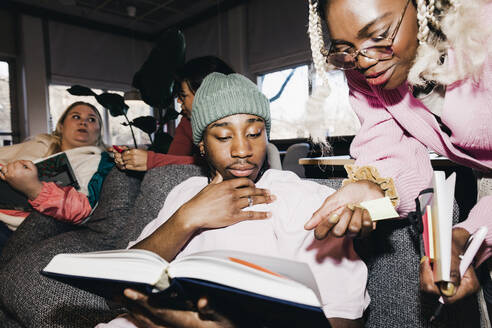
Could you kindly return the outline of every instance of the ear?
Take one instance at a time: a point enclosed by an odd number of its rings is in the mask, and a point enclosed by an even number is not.
[[[200,141],[198,145],[200,153],[200,154],[203,158],[205,155],[205,148],[203,140],[201,141]]]

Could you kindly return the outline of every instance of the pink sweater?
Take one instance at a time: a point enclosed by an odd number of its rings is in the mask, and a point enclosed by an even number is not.
[[[384,90],[379,87],[369,85],[362,74],[356,71],[347,71],[351,105],[361,122],[361,129],[351,144],[351,154],[356,160],[356,166],[370,165],[377,167],[381,176],[393,178],[400,197],[400,202],[397,209],[401,215],[405,216],[415,208],[414,201],[420,191],[429,186],[431,180],[432,170],[427,147],[459,164],[486,172],[492,172],[492,63],[489,57],[484,66],[482,77],[478,83],[469,79],[457,82],[447,87],[441,121],[453,132],[449,136],[441,130],[435,116],[417,99],[413,97],[407,84],[392,90]],[[472,233],[480,226],[487,225],[489,229],[485,244],[479,258],[484,261],[492,252],[492,196],[486,196],[481,199],[472,210],[467,220],[459,225]],[[453,53],[449,52],[450,63],[453,64]]]

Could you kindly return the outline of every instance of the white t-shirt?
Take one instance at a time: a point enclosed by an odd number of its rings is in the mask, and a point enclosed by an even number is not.
[[[269,211],[273,214],[270,219],[245,221],[223,228],[203,231],[188,242],[177,258],[196,252],[219,249],[228,249],[285,258],[308,263],[313,273],[319,288],[324,312],[327,317],[338,317],[350,319],[360,318],[370,302],[369,296],[366,290],[367,274],[366,266],[353,249],[353,242],[350,237],[338,238],[330,236],[320,241],[316,240],[312,231],[306,231],[303,226],[334,190],[330,188],[311,181],[303,180],[290,171],[268,170],[256,184],[257,187],[267,189],[278,198],[272,204],[257,204],[247,210]],[[130,243],[129,247],[150,235],[170,217],[183,204],[193,197],[207,185],[207,177],[192,177],[175,187],[168,196],[158,216],[146,226],[137,240]],[[118,318],[106,325],[99,324],[98,327],[135,327],[123,318]]]

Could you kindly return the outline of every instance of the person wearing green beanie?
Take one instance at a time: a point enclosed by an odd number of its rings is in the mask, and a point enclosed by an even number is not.
[[[236,114],[249,114],[258,116],[264,119],[268,138],[271,127],[271,120],[269,102],[265,95],[260,92],[255,84],[245,77],[239,74],[231,74],[227,75],[215,72],[208,75],[203,81],[201,86],[197,91],[192,105],[193,109],[191,121],[193,134],[193,142],[198,145],[202,138],[203,133],[209,124],[225,117]]]
[[[128,245],[132,248],[152,251],[169,262],[197,252],[219,250],[232,250],[265,255],[303,262],[308,264],[319,287],[320,301],[324,315],[316,318],[301,315],[293,322],[274,313],[258,317],[253,303],[249,310],[217,294],[201,296],[190,308],[177,309],[162,303],[153,303],[150,296],[128,288],[124,292],[130,313],[119,317],[107,324],[100,324],[96,328],[115,328],[143,326],[156,322],[172,327],[219,328],[270,326],[271,321],[280,327],[317,327],[356,328],[363,327],[362,315],[370,300],[366,290],[367,268],[355,252],[351,237],[328,238],[319,243],[310,231],[304,229],[304,223],[334,190],[311,181],[300,179],[294,172],[271,169],[264,171],[268,135],[271,124],[268,99],[246,78],[237,74],[227,75],[212,73],[205,78],[195,95],[191,120],[194,141],[210,168],[209,177],[199,176],[191,177],[171,190],[157,218],[148,224],[137,239]]]

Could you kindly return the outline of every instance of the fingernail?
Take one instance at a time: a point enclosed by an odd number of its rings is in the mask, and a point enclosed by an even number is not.
[[[272,213],[270,212],[266,212],[266,216],[267,218],[271,218],[272,217]]]
[[[310,223],[310,219],[309,221],[305,223],[304,228],[306,230],[311,230],[312,228]]]
[[[133,300],[137,300],[138,298],[138,294],[132,290],[128,289],[125,289],[124,292],[125,296],[130,299]]]
[[[274,195],[270,195],[269,197],[271,202],[275,201],[276,199],[277,201],[277,197]]]
[[[331,215],[329,219],[329,222],[332,223],[336,223],[338,222],[340,217],[339,216],[339,215],[335,213]]]
[[[420,261],[421,264],[425,262],[426,260],[427,262],[427,256],[423,256]]]
[[[337,237],[341,237],[343,234],[343,230],[341,229],[336,229],[338,228],[334,229],[333,230],[333,234]]]
[[[449,297],[453,296],[455,292],[455,285],[451,282],[444,282],[440,284],[440,289],[443,295]]]

